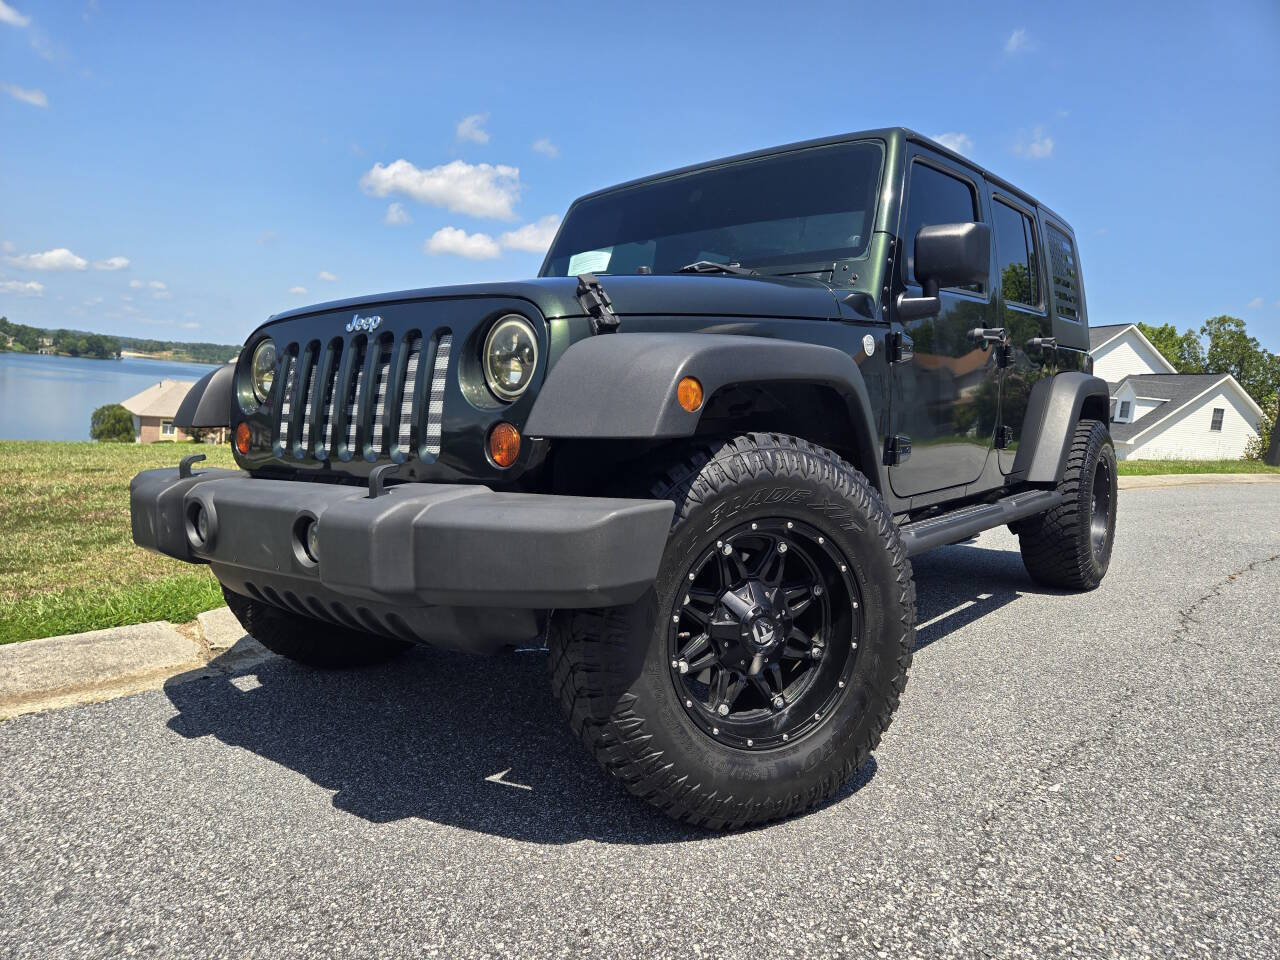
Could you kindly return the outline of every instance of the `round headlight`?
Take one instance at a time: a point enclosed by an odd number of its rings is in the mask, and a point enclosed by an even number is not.
[[[483,365],[486,382],[493,393],[503,400],[514,400],[524,392],[531,382],[537,365],[538,351],[536,334],[531,324],[522,316],[512,314],[503,317],[496,322],[486,338],[483,353]]]
[[[251,382],[254,398],[260,404],[266,401],[273,383],[276,361],[276,348],[274,342],[269,338],[264,340],[255,348],[251,362]]]

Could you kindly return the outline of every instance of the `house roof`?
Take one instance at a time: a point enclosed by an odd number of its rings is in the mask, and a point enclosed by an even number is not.
[[[169,418],[176,415],[178,408],[190,388],[194,385],[194,381],[169,380],[165,379],[149,387],[128,399],[122,400],[120,405],[136,416]]]
[[[1226,374],[1146,374],[1127,376],[1119,385],[1131,384],[1139,396],[1160,399],[1165,401],[1139,418],[1129,423],[1112,423],[1111,428],[1112,437],[1118,441],[1127,442],[1184,406],[1221,381],[1235,379]]]
[[[1117,336],[1126,329],[1136,324],[1115,324],[1111,325],[1102,325],[1090,326],[1089,330],[1090,344],[1090,351],[1094,350]]]

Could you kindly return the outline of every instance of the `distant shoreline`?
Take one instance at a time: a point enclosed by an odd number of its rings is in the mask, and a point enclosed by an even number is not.
[[[85,355],[75,355],[63,352],[42,353],[29,351],[7,350],[0,350],[0,355],[11,354],[15,356],[48,357],[59,359],[72,359],[101,361],[144,360],[186,364],[210,367],[217,367],[224,364],[184,356],[165,353],[154,354],[131,351],[122,351],[118,356],[104,357]]]

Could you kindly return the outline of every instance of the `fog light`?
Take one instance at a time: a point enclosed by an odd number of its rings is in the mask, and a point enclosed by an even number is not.
[[[507,468],[515,463],[520,449],[521,439],[518,429],[512,424],[505,422],[500,422],[491,429],[488,442],[490,456],[494,463],[501,468]]]
[[[247,455],[249,451],[250,441],[250,429],[247,422],[241,422],[237,427],[235,433],[235,444],[236,448],[241,455]]]
[[[699,409],[703,401],[703,389],[701,384],[696,378],[686,376],[678,383],[677,397],[680,407],[689,412],[694,412]]]
[[[303,539],[303,548],[306,555],[312,562],[318,563],[319,554],[318,545],[318,522],[312,521],[306,525],[305,532]]]

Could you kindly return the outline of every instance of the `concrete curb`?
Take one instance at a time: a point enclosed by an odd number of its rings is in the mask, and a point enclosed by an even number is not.
[[[1227,484],[1250,483],[1280,483],[1280,474],[1272,473],[1241,473],[1237,474],[1205,473],[1189,473],[1142,476],[1118,476],[1118,489],[1132,489],[1218,483]]]
[[[195,623],[179,626],[164,621],[33,640],[0,646],[0,720],[24,714],[111,699],[161,687],[174,676],[188,675],[190,679],[242,670],[270,658],[271,654],[245,633],[226,607],[201,614]]]

